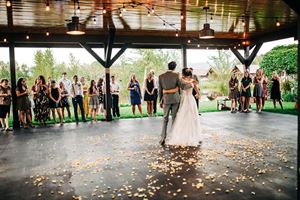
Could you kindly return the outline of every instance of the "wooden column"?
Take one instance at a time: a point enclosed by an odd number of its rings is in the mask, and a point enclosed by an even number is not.
[[[16,89],[16,74],[15,57],[15,51],[14,53],[15,44],[12,42],[10,42],[9,45],[9,49],[10,67],[11,82],[12,96],[12,100],[13,118],[13,128],[20,128],[20,125],[18,113],[17,106]]]
[[[250,70],[249,69],[251,63],[247,62],[247,60],[249,57],[250,51],[250,47],[249,46],[245,46],[244,51],[245,64],[244,62],[246,69]]]
[[[181,47],[182,61],[183,68],[187,67],[187,52],[186,45],[183,44]]]

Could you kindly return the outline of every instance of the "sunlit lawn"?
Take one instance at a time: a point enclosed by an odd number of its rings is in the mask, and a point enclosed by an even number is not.
[[[297,115],[297,111],[294,107],[295,103],[293,102],[285,102],[283,103],[284,107],[284,110],[281,110],[279,104],[277,103],[278,104],[276,109],[274,109],[273,104],[271,101],[267,101],[265,105],[265,107],[264,111],[267,112],[272,112],[276,113],[285,114]],[[206,101],[200,102],[200,113],[215,112],[221,112],[217,110],[217,101],[215,100],[213,101]],[[120,119],[124,119],[133,118],[132,109],[130,105],[121,105],[120,108],[120,112],[121,116]],[[142,105],[143,113],[143,117],[147,117],[146,109],[146,105]],[[163,112],[159,105],[158,106],[158,111],[156,115],[157,116],[162,116]],[[103,114],[99,114],[97,118],[99,120],[104,120],[104,118]],[[75,121],[73,113],[73,108],[71,108],[72,114],[72,122],[76,122]],[[255,104],[251,104],[252,110],[255,110]],[[136,117],[139,117],[139,113],[136,107]],[[54,124],[53,123],[52,119],[47,123],[52,124]],[[226,106],[230,106],[230,102],[228,101]],[[92,120],[88,116],[87,121]],[[34,124],[38,125],[38,122],[34,122]],[[81,115],[79,115],[79,119],[81,119]],[[12,121],[12,116],[11,118],[11,123]],[[57,119],[58,123],[59,119]]]

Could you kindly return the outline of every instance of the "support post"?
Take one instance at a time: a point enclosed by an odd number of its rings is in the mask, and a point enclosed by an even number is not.
[[[299,83],[300,77],[300,42],[299,44],[300,36],[300,18],[299,14],[300,14],[298,11],[298,21],[297,26],[298,48],[298,69],[297,73],[298,83],[298,94],[297,98],[298,106],[298,126],[297,143],[297,147],[298,151],[297,156],[297,177],[299,177],[300,177],[300,172],[299,174],[300,168],[300,162],[299,164],[300,156],[299,152],[300,148],[300,139],[299,135],[300,129],[299,123],[300,125],[300,121],[299,114],[300,116],[299,102],[299,98],[300,82]],[[297,180],[297,185],[298,191],[297,189],[298,194],[298,198],[300,194],[299,189],[300,185],[300,181],[299,178]]]
[[[186,68],[187,66],[187,56],[186,45],[183,44],[181,47],[182,58],[182,62],[183,68]]]
[[[248,46],[247,45],[244,49],[244,55],[245,63],[244,63],[247,70],[248,70],[250,65],[247,61],[248,58],[250,53],[250,47]]]
[[[16,88],[16,74],[15,57],[15,51],[14,53],[15,44],[12,42],[10,42],[9,47],[10,68],[11,81],[12,99],[13,118],[13,128],[17,129],[20,128],[19,116],[18,115],[17,105]]]
[[[112,117],[111,112],[112,105],[110,89],[110,72],[111,62],[112,46],[114,41],[115,33],[115,29],[110,27],[109,32],[107,45],[105,45],[106,49],[105,47],[105,76],[106,82],[105,80],[106,86],[105,84],[106,90],[105,100],[106,104],[106,121],[112,121]]]

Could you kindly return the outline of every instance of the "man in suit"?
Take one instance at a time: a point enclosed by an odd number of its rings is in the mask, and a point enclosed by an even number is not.
[[[167,72],[164,73],[159,76],[159,95],[160,107],[163,108],[164,115],[163,116],[163,125],[162,129],[161,136],[160,144],[163,145],[165,144],[165,140],[167,135],[167,128],[169,117],[170,111],[172,114],[172,123],[175,120],[179,105],[180,100],[180,96],[179,91],[178,91],[174,93],[163,94],[163,89],[168,90],[176,88],[181,88],[181,84],[182,85],[180,80],[179,73],[175,72],[174,71],[176,67],[177,63],[173,61],[169,63],[168,64],[168,68]],[[189,86],[187,87],[191,87],[193,86]]]

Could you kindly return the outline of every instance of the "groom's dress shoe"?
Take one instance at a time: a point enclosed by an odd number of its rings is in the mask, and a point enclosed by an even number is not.
[[[165,140],[164,140],[159,143],[163,146],[165,145]]]

